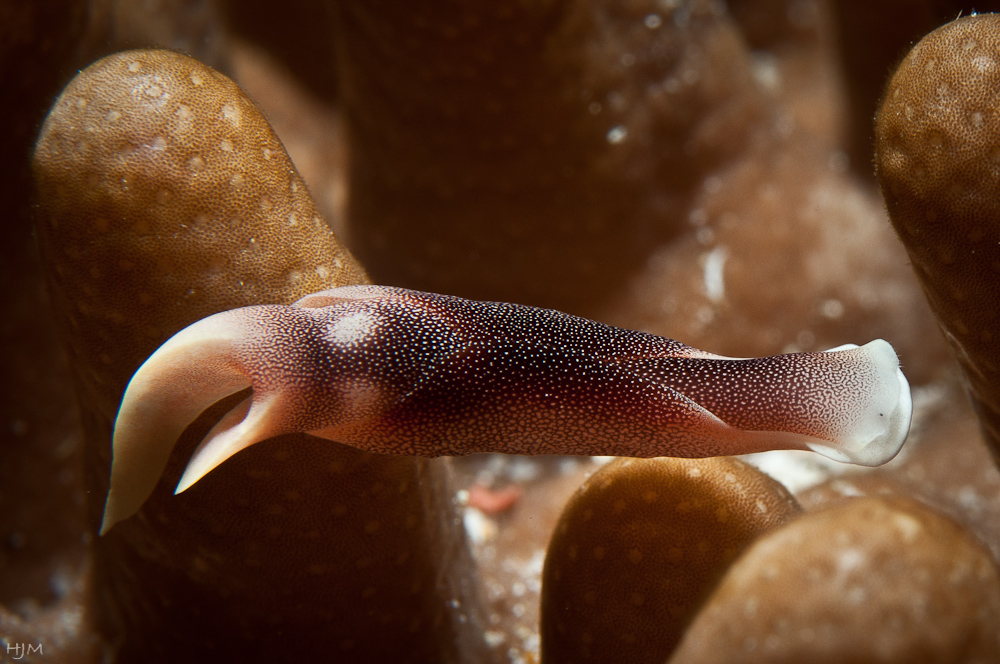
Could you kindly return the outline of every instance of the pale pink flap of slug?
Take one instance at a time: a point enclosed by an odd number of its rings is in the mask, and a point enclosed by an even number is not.
[[[252,385],[250,379],[229,360],[235,349],[235,341],[244,333],[238,320],[227,311],[202,320],[176,334],[155,352],[139,369],[129,383],[115,422],[111,479],[101,532],[105,533],[112,525],[136,512],[152,492],[181,433],[208,405]]]
[[[723,358],[662,337],[617,328],[550,310],[375,286],[357,286],[318,292],[290,306],[255,306],[218,314],[188,327],[166,343],[138,371],[125,394],[115,431],[111,487],[103,530],[136,511],[153,489],[177,437],[200,412],[220,399],[251,384],[253,393],[221,419],[194,453],[176,490],[182,492],[241,449],[282,433],[305,432],[377,453],[435,456],[476,453],[710,457],[779,449],[810,449],[840,461],[877,466],[896,455],[908,432],[911,410],[909,387],[891,345],[882,340],[828,351],[748,359]]]
[[[838,444],[830,445],[819,442],[810,442],[808,448],[835,460],[867,466],[878,466],[892,459],[897,454],[908,434],[912,412],[912,401],[908,382],[899,367],[898,357],[889,343],[879,338],[861,347],[846,345],[825,352],[839,354],[857,364],[860,377],[864,375],[862,367],[871,367],[863,388],[851,397],[837,398],[836,404],[841,404],[841,412],[831,420],[837,424],[831,435]]]
[[[291,306],[306,308],[317,308],[331,306],[349,300],[365,300],[383,298],[387,297],[387,289],[381,286],[361,285],[352,285],[315,292],[305,296],[294,302]]]

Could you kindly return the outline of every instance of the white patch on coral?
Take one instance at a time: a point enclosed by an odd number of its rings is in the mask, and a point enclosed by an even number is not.
[[[725,296],[724,268],[729,252],[728,248],[724,246],[717,246],[707,253],[704,260],[704,268],[703,275],[706,295],[710,301],[717,303],[723,300]]]
[[[463,517],[463,521],[465,529],[471,541],[476,545],[481,545],[494,539],[498,531],[497,523],[475,508],[466,507]]]

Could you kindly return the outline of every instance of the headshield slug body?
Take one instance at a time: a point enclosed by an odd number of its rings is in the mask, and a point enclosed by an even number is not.
[[[841,461],[874,466],[893,458],[907,435],[911,412],[909,388],[890,344],[880,340],[821,353],[799,353],[756,359],[734,359],[713,355],[662,337],[621,329],[550,310],[376,286],[349,286],[308,295],[293,305],[252,306],[216,314],[180,331],[149,358],[129,383],[116,423],[112,479],[102,530],[134,513],[150,493],[179,434],[201,411],[219,399],[251,386],[253,392],[210,431],[190,460],[177,488],[182,492],[236,452],[275,435],[302,431],[373,452],[425,456],[479,453],[708,457],[781,449],[811,449]]]

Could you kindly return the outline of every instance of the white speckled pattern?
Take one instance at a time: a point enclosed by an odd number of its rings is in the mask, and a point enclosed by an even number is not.
[[[199,411],[221,398],[217,385],[225,384],[230,393],[249,385],[253,396],[221,421],[196,450],[177,489],[183,491],[235,453],[271,436],[302,431],[374,452],[432,457],[478,453],[707,457],[781,449],[810,449],[846,462],[875,466],[893,458],[907,435],[911,410],[909,389],[892,348],[884,341],[823,353],[799,353],[755,359],[735,359],[712,355],[666,338],[617,328],[550,310],[376,286],[352,286],[309,295],[294,306],[255,306],[221,313],[194,324],[166,343],[139,369],[126,392],[116,426],[111,490],[105,516],[105,529],[137,510],[155,483],[177,436]],[[151,407],[146,395],[158,393]]]

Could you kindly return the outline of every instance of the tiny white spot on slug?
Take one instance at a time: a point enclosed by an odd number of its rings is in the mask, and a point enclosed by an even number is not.
[[[330,333],[330,339],[337,344],[348,345],[364,342],[376,330],[376,321],[372,315],[367,312],[362,311],[343,317],[337,321]]]

